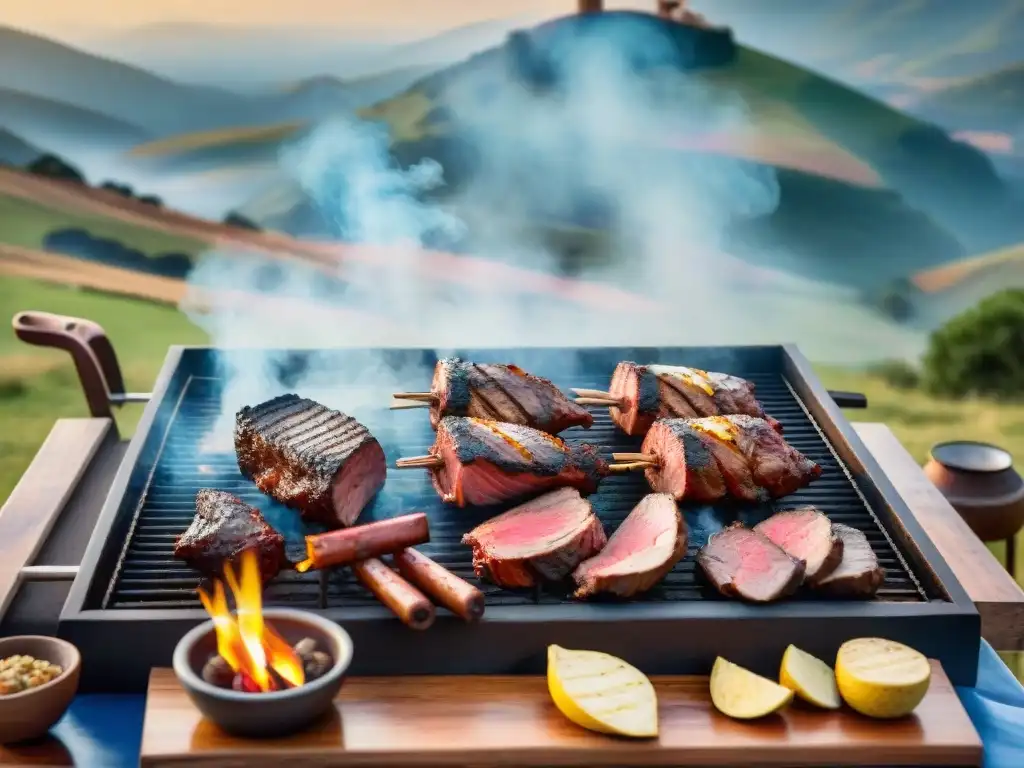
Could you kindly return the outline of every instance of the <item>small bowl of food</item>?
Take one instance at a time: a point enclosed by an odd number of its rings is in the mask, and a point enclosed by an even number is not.
[[[40,738],[65,714],[78,689],[81,661],[79,651],[71,644],[55,637],[26,635],[0,638],[0,743],[6,744]]]
[[[246,738],[269,738],[289,735],[305,728],[331,710],[353,656],[353,646],[349,634],[334,622],[303,610],[263,609],[259,623],[224,621],[223,614],[194,628],[177,644],[173,657],[173,669],[179,681],[194,704],[208,719],[230,734]],[[254,641],[257,631],[262,637]]]

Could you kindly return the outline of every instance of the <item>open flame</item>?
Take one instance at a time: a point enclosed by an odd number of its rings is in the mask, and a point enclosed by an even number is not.
[[[240,573],[237,577],[230,563],[224,564],[224,576],[233,597],[236,609],[235,616],[230,611],[223,583],[219,579],[214,582],[212,596],[202,589],[198,590],[200,600],[213,621],[216,634],[218,653],[235,673],[251,681],[256,688],[265,692],[301,685],[305,682],[303,663],[288,643],[264,620],[262,612],[262,586],[257,555],[254,549],[242,553],[240,560]]]

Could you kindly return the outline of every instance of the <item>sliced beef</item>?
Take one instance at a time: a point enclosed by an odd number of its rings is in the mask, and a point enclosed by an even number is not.
[[[597,448],[588,444],[569,444],[548,433],[525,426],[472,418],[445,417],[438,425],[435,443],[430,452],[444,461],[443,467],[429,469],[436,490],[443,500],[461,507],[487,505],[524,498],[558,487],[574,487],[584,494],[593,493],[607,470],[607,464],[600,456]]]
[[[460,416],[473,417],[527,426],[553,434],[575,426],[589,428],[594,421],[589,411],[571,400],[549,380],[528,373],[515,365],[490,363],[473,363],[456,358],[442,359],[436,364],[431,390],[438,398],[431,408],[431,423],[435,430],[444,416]]]
[[[686,553],[688,530],[673,498],[667,494],[649,494],[642,499],[615,531],[602,551],[579,565],[572,575],[578,586],[576,597],[586,597],[598,593],[609,593],[625,598],[649,590],[663,578]]]
[[[843,542],[843,554],[838,567],[829,575],[820,580],[815,586],[822,593],[837,597],[868,598],[875,595],[885,581],[885,572],[864,533],[849,526],[833,523],[834,530]]]
[[[747,415],[766,419],[776,429],[781,431],[781,425],[766,415],[763,408],[754,395],[755,386],[750,381],[726,374],[679,366],[659,365],[641,365],[627,360],[618,364],[613,374],[609,391],[612,397],[619,398],[622,405],[610,409],[612,417],[618,426],[629,435],[644,435],[657,418],[694,418],[721,415]]]
[[[804,563],[793,558],[763,535],[737,522],[711,537],[706,545],[700,549],[696,560],[709,580],[723,595],[740,598],[754,602],[772,602],[794,593],[803,581]]]
[[[235,445],[240,471],[266,494],[280,502],[299,511],[304,520],[335,528],[353,524],[363,509],[385,482],[386,462],[383,449],[366,427],[351,417],[294,394],[286,394],[256,406],[242,408],[236,416]]]
[[[821,512],[810,505],[796,509],[779,512],[755,526],[754,530],[764,535],[793,557],[806,563],[804,582],[812,585],[829,576],[839,564],[843,556],[843,540],[833,529],[832,522]]]
[[[563,488],[548,493],[512,509],[478,526],[463,537],[463,543],[472,546],[474,569],[478,576],[507,588],[530,587],[545,581],[551,582],[563,580],[583,561],[600,551],[607,541],[605,531],[589,504],[574,488]]]
[[[821,468],[787,443],[765,419],[743,415],[732,415],[689,419],[659,419],[652,425],[643,442],[641,452],[656,457],[657,465],[644,470],[652,491],[671,493],[676,500],[716,501],[727,496],[752,501],[764,495],[774,498],[789,495],[821,475]]]
[[[217,490],[201,489],[196,495],[196,513],[191,525],[175,540],[174,555],[209,577],[220,577],[225,562],[230,561],[235,565],[242,552],[251,549],[257,550],[260,573],[264,583],[274,578],[286,563],[284,537],[266,522],[259,510],[231,494]]]

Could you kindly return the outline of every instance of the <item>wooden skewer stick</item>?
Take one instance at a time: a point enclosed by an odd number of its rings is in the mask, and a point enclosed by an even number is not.
[[[611,464],[608,466],[608,470],[613,473],[623,473],[636,471],[658,466],[656,463],[643,461],[644,462],[633,462],[618,464]]]
[[[440,457],[431,455],[423,456],[403,458],[396,461],[396,468],[400,469],[423,468],[439,468],[444,466],[444,460]]]
[[[573,402],[580,405],[613,406],[620,406],[620,401],[616,400],[601,398],[577,397]]]
[[[432,403],[417,401],[395,401],[390,405],[390,409],[395,410],[400,409],[423,408],[429,408]]]
[[[579,388],[572,388],[571,391],[580,396],[617,400],[609,392],[591,389]]]
[[[636,453],[627,453],[613,453],[612,456],[616,462],[637,462],[658,463],[658,460],[656,456],[652,454]]]
[[[411,392],[407,393],[394,393],[393,398],[400,400],[406,400],[430,403],[436,402],[439,399],[437,395],[431,392]]]

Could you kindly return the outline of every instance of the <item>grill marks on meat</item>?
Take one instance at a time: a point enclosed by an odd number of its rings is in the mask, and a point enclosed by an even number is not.
[[[793,594],[802,583],[805,567],[803,561],[795,559],[763,535],[737,522],[711,537],[706,545],[699,550],[697,561],[709,580],[721,594],[754,602],[771,602]]]
[[[864,533],[849,526],[836,523],[832,526],[843,543],[842,558],[837,568],[829,575],[823,578],[815,585],[817,590],[826,595],[851,598],[868,598],[874,596],[885,581],[885,572]]]
[[[287,506],[298,509],[304,520],[321,523],[331,528],[351,525],[369,501],[385,483],[386,463],[383,449],[367,428],[351,417],[294,394],[286,394],[256,406],[241,408],[236,417],[235,444],[239,467],[243,475],[252,480],[261,491]]]
[[[443,501],[462,507],[488,505],[522,498],[557,487],[572,487],[584,494],[593,493],[607,470],[607,464],[600,456],[596,447],[585,443],[571,445],[550,434],[524,426],[474,418],[446,417],[439,422],[435,442],[430,452],[444,461],[444,466],[429,470],[433,484]]]
[[[231,561],[237,564],[237,558],[244,551],[254,548],[257,552],[261,577],[264,583],[274,578],[286,563],[284,537],[268,524],[258,510],[230,493],[202,488],[196,495],[196,514],[190,525],[175,541],[174,555],[209,577],[220,577],[225,562]]]
[[[687,531],[685,523],[672,497],[666,494],[649,494],[642,499],[615,531],[602,551],[579,565],[572,575],[578,586],[576,597],[587,597],[597,593],[607,593],[626,598],[649,590],[665,576],[685,554],[687,545]]]
[[[781,431],[781,424],[765,414],[762,406],[755,396],[755,385],[751,382],[735,376],[680,366],[656,365],[641,365],[627,360],[618,364],[613,374],[609,391],[612,397],[620,399],[622,405],[610,409],[611,416],[617,425],[629,435],[644,435],[657,418],[695,418],[722,415],[746,415],[766,419],[776,431]]]
[[[548,493],[514,508],[478,526],[463,537],[463,543],[473,547],[473,564],[476,575],[506,588],[531,587],[541,582],[556,582],[565,578],[582,562],[600,551],[607,542],[605,531],[590,505],[575,488],[562,488]]]
[[[575,426],[589,428],[594,421],[589,411],[571,400],[549,380],[528,373],[515,365],[473,363],[456,358],[442,359],[436,364],[431,389],[438,398],[430,413],[431,425],[436,429],[444,416],[473,417],[527,426],[553,434]]]
[[[753,502],[765,494],[773,498],[785,496],[805,486],[821,474],[821,468],[787,443],[765,419],[743,415],[732,415],[690,419],[659,419],[652,425],[643,442],[642,453],[655,456],[659,464],[645,469],[646,479],[654,491],[669,493],[677,500],[714,502],[728,496]]]
[[[780,512],[756,525],[753,530],[762,534],[786,551],[789,555],[804,562],[806,567],[804,579],[809,585],[813,585],[832,574],[842,560],[844,541],[833,529],[832,523],[822,512],[810,506]]]

